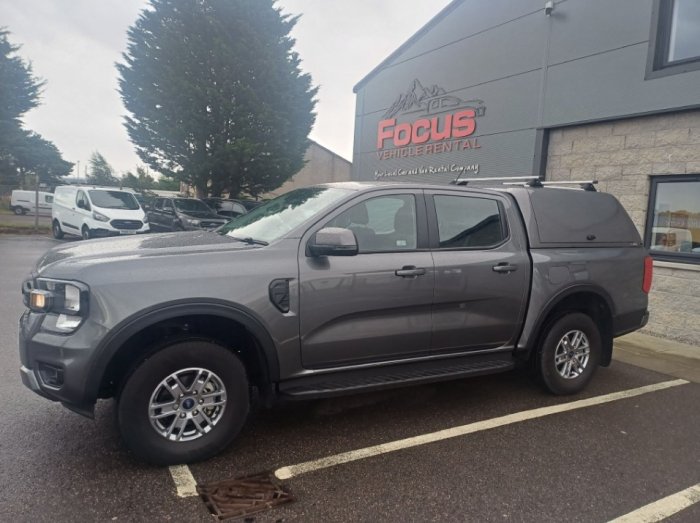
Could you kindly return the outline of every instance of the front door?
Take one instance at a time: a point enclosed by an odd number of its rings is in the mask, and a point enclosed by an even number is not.
[[[304,237],[300,250],[300,324],[302,361],[306,368],[330,367],[399,359],[427,353],[429,349],[434,275],[432,256],[427,247],[427,224],[422,191],[401,190],[364,195],[342,207],[321,224],[315,227]],[[322,227],[343,227],[353,231],[358,241],[359,253],[355,256],[310,257],[305,246],[314,233]]]
[[[431,350],[438,352],[503,348],[511,348],[516,343],[525,310],[530,274],[530,264],[525,240],[521,235],[522,226],[517,228],[515,211],[507,198],[483,193],[435,191],[426,195],[436,275]],[[508,226],[509,217],[513,226]]]

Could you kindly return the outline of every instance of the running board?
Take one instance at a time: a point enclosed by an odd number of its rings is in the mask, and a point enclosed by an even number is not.
[[[428,383],[502,372],[515,368],[515,361],[511,352],[504,353],[480,355],[377,367],[365,369],[308,376],[287,381],[279,384],[279,395],[288,399],[309,399],[336,396],[360,392]]]

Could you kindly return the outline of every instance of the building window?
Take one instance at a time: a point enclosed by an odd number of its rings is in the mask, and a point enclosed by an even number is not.
[[[647,66],[647,79],[662,76],[700,69],[700,3],[696,0],[655,0],[650,43],[649,58]]]
[[[684,176],[666,176],[652,177],[645,241],[655,259],[700,264],[700,175]]]

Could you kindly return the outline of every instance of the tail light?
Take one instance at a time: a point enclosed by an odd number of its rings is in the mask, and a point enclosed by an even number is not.
[[[647,255],[644,260],[644,267],[642,287],[643,292],[647,294],[649,293],[652,285],[653,265],[653,261],[652,257]]]

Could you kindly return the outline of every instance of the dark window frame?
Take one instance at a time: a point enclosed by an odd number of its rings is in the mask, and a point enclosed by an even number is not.
[[[700,255],[679,252],[677,253],[651,250],[651,241],[652,237],[657,190],[659,183],[663,183],[696,182],[700,184],[700,173],[698,174],[676,175],[666,175],[652,176],[650,180],[650,187],[644,236],[644,245],[649,251],[654,260],[700,265]]]
[[[511,237],[506,210],[501,199],[479,193],[445,192],[437,191],[425,196],[429,207],[428,212],[431,230],[431,250],[436,251],[485,251],[498,249],[511,240]],[[435,199],[436,196],[449,196],[467,198],[475,198],[491,200],[497,202],[501,224],[503,238],[500,242],[487,246],[459,247],[446,247],[440,246],[437,210]]]
[[[422,190],[406,189],[399,190],[382,190],[366,192],[344,203],[325,216],[320,220],[309,230],[311,235],[307,242],[306,253],[306,257],[311,257],[308,247],[308,243],[312,240],[316,232],[325,227],[339,216],[356,205],[378,197],[385,197],[411,195],[414,197],[415,204],[417,232],[417,246],[413,249],[380,250],[358,251],[358,256],[383,254],[389,254],[393,253],[398,254],[405,253],[430,252],[429,242],[428,221],[426,207],[426,198]]]
[[[675,61],[667,61],[670,40],[673,6],[674,0],[654,0],[652,11],[650,35],[645,80],[663,77],[693,71],[700,70],[700,55],[687,59]]]

